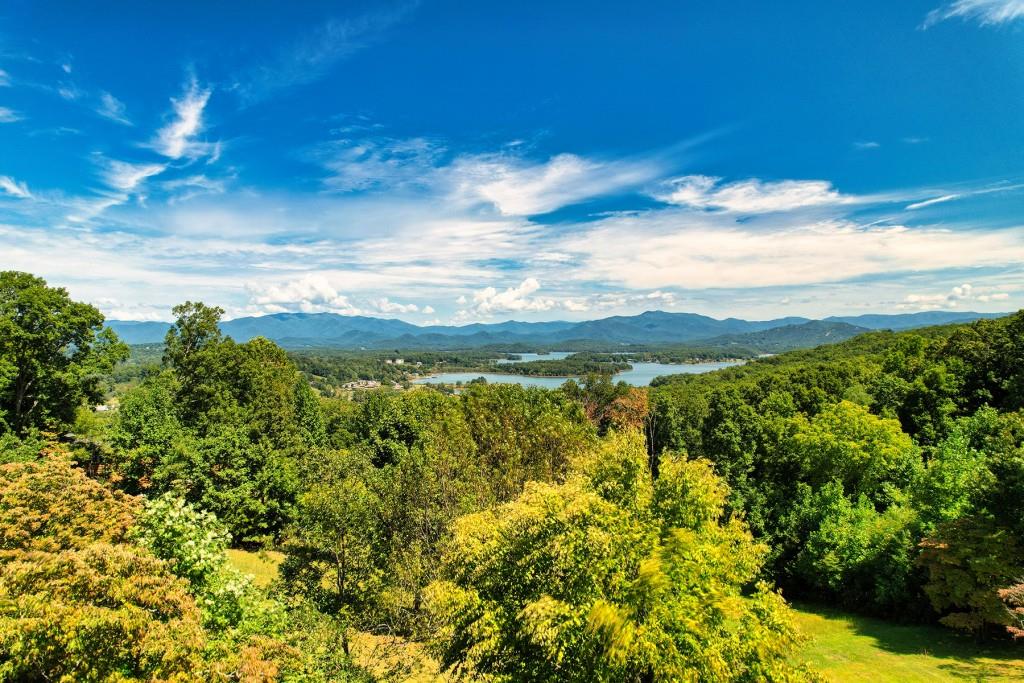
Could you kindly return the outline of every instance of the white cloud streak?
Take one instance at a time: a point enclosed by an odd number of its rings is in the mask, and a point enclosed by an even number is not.
[[[404,19],[415,7],[417,3],[409,3],[389,10],[372,12],[355,18],[335,19],[328,21],[282,52],[273,60],[241,76],[233,87],[245,104],[252,104],[265,99],[285,89],[313,82],[321,78],[343,60],[374,43],[387,30]]]
[[[23,120],[23,116],[19,113],[9,108],[0,106],[0,123],[12,123]]]
[[[973,20],[984,26],[990,26],[1002,24],[1024,18],[1024,0],[957,0],[931,11],[926,17],[921,28],[926,29],[946,20],[957,18],[965,20]]]
[[[26,183],[17,181],[9,176],[0,176],[0,190],[10,196],[21,199],[31,199],[33,196]]]
[[[174,113],[174,119],[158,131],[151,145],[158,152],[164,156],[176,160],[183,157],[194,159],[209,154],[214,147],[209,143],[198,142],[193,139],[203,130],[203,114],[211,94],[211,90],[200,87],[194,78],[186,88],[182,96],[171,100]]]
[[[133,192],[148,178],[162,173],[167,167],[163,164],[138,164],[115,160],[105,160],[102,175],[106,183],[112,188],[125,192]]]
[[[668,190],[655,196],[659,199],[670,204],[739,213],[766,213],[788,211],[805,208],[853,203],[857,199],[840,194],[828,181],[814,180],[797,180],[765,181],[754,179],[723,183],[721,178],[699,175],[688,175],[667,182]]]
[[[96,113],[107,119],[123,125],[132,125],[131,121],[126,114],[126,108],[124,104],[110,93],[105,91],[100,94],[99,105],[95,108]]]

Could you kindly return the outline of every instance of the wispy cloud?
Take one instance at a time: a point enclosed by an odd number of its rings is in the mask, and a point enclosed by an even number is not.
[[[916,210],[930,206],[955,200],[961,197],[961,194],[948,194],[921,201],[912,203],[906,206],[906,210]]]
[[[109,92],[103,91],[100,95],[99,105],[95,109],[96,113],[103,117],[115,122],[125,125],[132,125],[131,120],[126,116],[126,106]]]
[[[857,141],[853,143],[854,147],[859,150],[866,150],[877,149],[881,147],[880,143],[876,141],[872,141]]]
[[[660,177],[668,166],[668,160],[656,154],[635,158],[605,160],[564,153],[545,160],[530,160],[514,151],[452,155],[442,142],[423,138],[398,139],[383,137],[328,142],[315,147],[311,158],[331,173],[324,181],[326,188],[344,191],[418,189],[456,205],[469,206],[488,205],[504,216],[527,216],[543,214],[603,195],[635,189]]]
[[[1006,192],[1010,192],[1024,188],[1024,184],[1020,183],[1014,184],[1004,183],[992,187],[942,194],[934,197],[908,204],[904,209],[912,211],[928,207],[934,205],[967,198],[996,193]]]
[[[125,192],[135,191],[147,178],[160,174],[167,168],[165,164],[138,164],[115,160],[103,160],[103,166],[102,175],[106,183],[112,188]]]
[[[11,81],[8,72],[0,68],[0,87],[7,87],[11,85]]]
[[[165,181],[160,184],[161,188],[173,195],[167,200],[171,204],[187,201],[194,198],[206,195],[220,195],[227,191],[228,178],[212,178],[202,174],[197,174]]]
[[[313,152],[313,158],[332,174],[324,182],[328,188],[346,192],[359,190],[382,189],[393,190],[409,184],[423,185],[430,182],[439,162],[445,153],[444,146],[437,142],[422,138],[398,139],[380,137],[358,140],[343,139],[318,145]]]
[[[23,199],[29,199],[33,196],[26,183],[17,181],[9,176],[0,176],[0,190],[12,197]]]
[[[240,77],[233,87],[245,104],[256,103],[283,89],[313,82],[323,77],[340,62],[377,41],[387,30],[407,17],[419,3],[407,3],[388,10],[376,11],[352,18],[330,20],[310,32],[308,36],[290,46],[279,54],[273,61],[254,69]]]
[[[186,87],[182,97],[171,99],[174,115],[172,121],[158,131],[151,145],[157,152],[171,159],[189,158],[193,159],[210,154],[215,148],[214,144],[196,141],[194,138],[203,130],[203,114],[211,95],[211,89],[200,87],[197,81],[193,78]]]
[[[530,163],[514,156],[504,155],[471,156],[457,159],[450,168],[449,178],[455,196],[490,203],[504,216],[526,216],[542,214],[592,198],[637,187],[654,180],[665,170],[655,160],[625,160],[608,162],[569,154],[559,154],[544,162]]]
[[[794,180],[766,181],[751,179],[722,184],[721,178],[701,175],[688,175],[667,182],[667,190],[656,194],[657,198],[667,203],[702,209],[709,209],[740,213],[764,213],[788,211],[810,207],[846,204],[854,202],[856,198],[843,195],[828,182],[820,180]]]
[[[957,0],[933,10],[926,16],[921,28],[926,29],[948,19],[959,18],[965,20],[973,20],[984,26],[997,25],[1024,18],[1024,0]]]
[[[9,108],[0,106],[0,123],[11,123],[23,120],[23,116],[17,112]]]

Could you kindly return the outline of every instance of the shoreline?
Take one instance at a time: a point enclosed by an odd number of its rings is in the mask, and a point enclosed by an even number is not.
[[[514,377],[546,379],[580,380],[585,375],[550,375],[468,370],[446,370],[441,372],[409,379],[411,383],[423,383],[429,380],[438,378],[444,374],[474,374],[473,379],[487,375],[498,375],[504,377]],[[679,363],[657,363],[653,361],[641,361],[644,363],[665,365],[684,366],[708,364],[726,364],[721,369],[747,363],[751,359],[734,359],[730,360],[698,361]],[[611,374],[612,378],[635,369],[632,363],[630,368]],[[691,373],[665,373],[665,375],[678,374],[693,374]],[[438,382],[444,384],[455,384],[455,382]]]

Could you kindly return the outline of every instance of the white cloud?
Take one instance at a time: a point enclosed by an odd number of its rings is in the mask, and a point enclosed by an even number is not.
[[[100,103],[96,109],[96,113],[105,118],[124,125],[132,125],[131,120],[127,118],[125,105],[110,93],[105,91],[100,94]]]
[[[169,205],[187,201],[204,195],[220,195],[226,193],[229,178],[211,178],[202,173],[165,181],[159,184],[162,189],[173,194],[167,199]]]
[[[906,210],[915,210],[941,203],[995,193],[1010,192],[1024,188],[1024,184],[998,184],[992,187],[960,192],[948,193],[924,200],[912,203],[905,207]]]
[[[0,123],[13,123],[22,120],[23,118],[19,113],[9,108],[0,106]]]
[[[853,143],[855,148],[861,150],[877,149],[881,147],[880,143],[876,141],[859,141]]]
[[[6,87],[11,85],[9,74],[4,70],[0,68],[0,87]]]
[[[269,283],[251,282],[246,284],[250,305],[264,313],[277,313],[297,310],[305,313],[328,312],[349,315],[357,315],[362,312],[351,303],[348,297],[338,292],[325,276],[310,274],[299,279],[278,283]]]
[[[327,187],[342,191],[349,191],[373,189],[395,189],[409,184],[426,185],[433,181],[436,165],[444,153],[444,146],[424,138],[399,139],[385,138],[372,138],[363,140],[339,140],[319,145],[314,151],[313,157],[333,174],[324,181]]]
[[[951,268],[1007,266],[1024,261],[1024,228],[957,231],[944,229],[878,225],[862,226],[847,220],[830,220],[805,224],[782,221],[756,226],[727,220],[728,216],[670,210],[612,217],[596,222],[588,229],[566,237],[558,248],[576,254],[579,265],[572,275],[578,279],[621,284],[637,289],[676,287],[691,289],[722,288],[747,288],[806,285],[903,272],[920,272]]]
[[[0,176],[0,190],[13,197],[23,199],[28,199],[32,198],[32,194],[27,186],[25,182],[19,182],[8,176]]]
[[[390,301],[387,297],[372,300],[371,304],[373,308],[382,313],[414,313],[420,310],[418,305],[412,303],[404,304]],[[423,312],[427,313],[434,312],[424,310]]]
[[[924,310],[935,310],[945,308],[955,308],[965,303],[976,302],[987,303],[1009,299],[1009,293],[1001,291],[995,291],[990,287],[982,289],[976,288],[969,283],[965,283],[954,287],[944,293],[918,294],[914,293],[906,295],[899,308],[906,308]]]
[[[503,216],[526,216],[545,213],[602,195],[634,188],[652,181],[662,173],[662,163],[656,160],[633,160],[603,161],[585,158],[572,154],[561,154],[540,162],[528,160],[513,152],[460,155],[449,159],[449,152],[441,142],[420,137],[404,139],[381,137],[335,140],[316,146],[311,153],[311,158],[331,173],[324,181],[325,187],[342,191],[414,189],[464,208],[486,205],[492,206]]]
[[[703,209],[713,209],[739,213],[765,213],[787,211],[810,207],[853,203],[854,198],[842,195],[828,181],[806,180],[762,181],[757,178],[722,184],[720,178],[701,175],[688,175],[668,181],[668,191],[656,196],[667,203]]]
[[[959,194],[948,194],[921,201],[912,203],[906,206],[906,210],[915,210],[927,207],[928,206],[955,200],[963,196]]]
[[[556,303],[553,299],[531,296],[540,289],[540,283],[533,277],[524,280],[517,286],[508,288],[499,292],[495,287],[488,287],[474,293],[472,297],[472,312],[478,315],[485,316],[504,313],[545,311],[555,308]]]
[[[948,19],[957,18],[968,20],[973,20],[984,26],[1001,24],[1024,18],[1024,0],[955,0],[955,1],[933,10],[926,17],[921,28],[928,28]]]
[[[102,175],[106,183],[112,188],[126,192],[134,191],[148,178],[162,173],[167,167],[162,164],[138,164],[115,160],[105,160]]]
[[[454,196],[493,204],[501,214],[520,216],[542,214],[595,197],[639,186],[654,179],[662,170],[657,163],[628,161],[604,162],[585,158],[572,154],[561,154],[541,163],[528,163],[518,158],[505,155],[482,155],[461,157],[452,164],[448,174]]]
[[[211,89],[202,89],[194,78],[189,84],[180,99],[171,98],[175,119],[158,131],[152,143],[152,147],[161,154],[172,159],[188,158],[193,159],[209,154],[214,147],[209,143],[195,141],[194,139],[203,129],[203,113],[211,95]]]
[[[82,96],[82,92],[74,83],[62,83],[57,86],[56,91],[61,98],[70,101],[76,101]]]

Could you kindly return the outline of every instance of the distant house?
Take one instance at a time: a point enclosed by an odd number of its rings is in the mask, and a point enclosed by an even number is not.
[[[395,365],[403,365],[405,361],[401,358],[397,358],[393,361]]]
[[[375,380],[357,380],[343,383],[340,387],[344,390],[371,389],[377,388],[381,386],[380,382]]]

